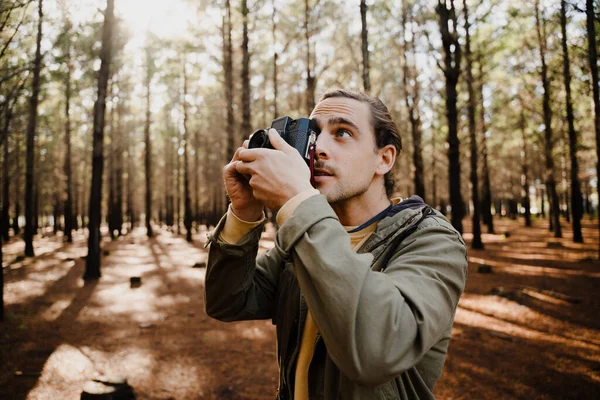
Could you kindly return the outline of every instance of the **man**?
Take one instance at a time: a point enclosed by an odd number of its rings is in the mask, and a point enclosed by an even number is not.
[[[268,136],[275,150],[239,148],[223,173],[231,204],[228,212],[209,237],[211,244],[206,280],[205,299],[207,314],[220,320],[272,319],[277,328],[279,375],[278,399],[431,399],[436,380],[440,377],[448,346],[456,306],[464,288],[467,271],[466,248],[460,236],[443,216],[433,211],[416,196],[402,202],[388,199],[394,186],[390,173],[401,147],[400,137],[386,107],[380,100],[362,93],[335,90],[325,93],[311,114],[320,129],[316,144],[314,177],[316,188],[310,186],[310,171],[302,157],[272,129]],[[264,221],[263,206],[278,210],[277,219],[280,226],[272,249],[257,257],[258,244]]]

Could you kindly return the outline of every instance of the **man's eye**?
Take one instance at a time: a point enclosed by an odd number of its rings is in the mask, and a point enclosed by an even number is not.
[[[344,129],[340,129],[336,131],[336,136],[342,138],[348,138],[352,136],[352,135],[348,130]]]

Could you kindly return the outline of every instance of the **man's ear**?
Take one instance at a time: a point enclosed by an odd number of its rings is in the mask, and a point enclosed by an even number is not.
[[[376,174],[383,176],[384,175],[391,170],[394,164],[397,155],[397,151],[395,147],[390,144],[378,150],[379,158],[378,164],[376,168]]]

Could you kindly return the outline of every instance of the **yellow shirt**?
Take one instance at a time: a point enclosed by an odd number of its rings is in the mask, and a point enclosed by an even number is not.
[[[308,310],[304,327],[301,344],[296,367],[295,380],[294,399],[299,400],[308,400],[308,373],[311,361],[314,354],[316,337],[318,332],[318,328],[315,323],[310,311]],[[377,225],[377,221],[357,232],[349,233],[352,249],[356,252],[374,231]],[[348,232],[356,227],[344,227]]]

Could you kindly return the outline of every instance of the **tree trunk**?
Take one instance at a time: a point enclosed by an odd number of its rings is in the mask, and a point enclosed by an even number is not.
[[[470,30],[469,15],[466,0],[463,0],[463,5],[465,16],[465,20],[464,24],[466,36],[465,51],[467,82],[468,93],[469,97],[468,102],[468,115],[470,143],[470,163],[471,169],[470,173],[471,189],[473,208],[472,223],[473,239],[471,245],[473,249],[483,249],[484,245],[481,238],[480,215],[481,210],[480,207],[479,194],[478,171],[477,162],[478,146],[476,136],[476,123],[475,119],[476,109],[476,102],[472,69],[472,58],[470,36]]]
[[[367,7],[366,0],[361,0],[360,6],[360,10],[362,27],[361,33],[362,53],[362,74],[364,90],[366,92],[370,92],[371,88],[370,79],[369,54],[368,45],[368,37],[367,14]]]
[[[482,192],[482,218],[485,225],[486,223],[488,233],[494,234],[494,230],[493,217],[491,211],[492,202],[491,199],[491,190],[489,169],[488,165],[487,136],[487,127],[485,121],[485,115],[483,83],[484,76],[483,71],[483,66],[481,53],[478,53],[479,75],[479,94],[480,105],[479,109],[480,113],[480,134],[481,138],[480,149],[482,157],[482,173],[483,177]]]
[[[193,210],[194,218],[193,218],[196,224],[196,231],[198,232],[201,224],[199,199],[200,197],[200,167],[199,152],[200,148],[199,144],[200,138],[200,134],[199,129],[196,129],[194,133],[194,149],[195,147],[194,156],[194,194],[195,192],[194,201],[194,208]]]
[[[65,230],[65,238],[68,243],[72,243],[73,216],[72,180],[71,151],[71,128],[70,113],[71,91],[71,77],[70,54],[70,43],[68,46],[66,58],[67,72],[65,79],[65,136],[64,140],[65,148],[64,171],[66,182],[64,196],[64,208]]]
[[[251,130],[251,119],[250,100],[251,96],[250,79],[249,77],[250,73],[249,69],[250,65],[250,56],[248,46],[248,15],[249,11],[247,5],[247,0],[242,0],[241,4],[241,8],[243,24],[243,37],[241,49],[242,51],[242,69],[241,73],[242,87],[242,111],[241,140],[234,145],[239,146],[243,140],[249,137]]]
[[[445,92],[446,96],[446,115],[448,123],[448,137],[449,181],[450,201],[452,210],[451,223],[458,232],[463,234],[462,219],[464,215],[464,206],[461,191],[460,156],[460,146],[458,132],[457,91],[456,87],[460,74],[461,48],[458,40],[457,23],[454,1],[450,0],[450,8],[447,8],[446,1],[438,0],[437,11],[439,18],[440,28],[444,53],[444,73],[446,80]]]
[[[5,135],[3,144],[4,150],[3,166],[2,183],[2,203],[1,230],[0,234],[6,243],[9,239],[9,231],[10,223],[9,219],[10,197],[10,190],[9,167],[9,139],[8,135]],[[6,134],[9,133],[7,129]]]
[[[309,18],[309,0],[305,0],[304,17],[304,28],[306,47],[306,84],[307,88],[306,93],[306,113],[309,114],[311,113],[315,106],[316,77],[313,74],[311,63],[312,56],[311,55],[310,41]]]
[[[422,151],[422,132],[419,106],[420,96],[420,86],[418,80],[418,74],[415,63],[414,38],[414,32],[412,32],[410,44],[406,42],[406,29],[407,23],[411,22],[405,3],[403,3],[402,14],[402,25],[403,59],[404,63],[403,68],[403,77],[405,101],[411,126],[411,131],[413,142],[413,150],[412,154],[414,169],[414,180],[415,194],[425,200],[424,169]],[[412,50],[413,64],[409,69],[407,54],[410,48]]]
[[[34,181],[34,144],[36,129],[38,101],[40,89],[40,74],[42,61],[41,50],[42,33],[43,11],[43,0],[39,0],[38,7],[38,25],[35,58],[33,66],[33,71],[32,94],[30,98],[30,110],[27,132],[27,156],[26,179],[25,212],[26,219],[24,240],[25,242],[25,257],[34,257],[33,241],[34,230],[34,195],[33,191]]]
[[[187,74],[185,61],[184,60],[183,71],[183,122],[184,128],[183,147],[184,191],[184,223],[186,230],[186,239],[188,242],[192,242],[192,226],[191,203],[189,185],[188,147],[189,136],[188,127],[188,117],[186,95],[187,97]]]
[[[134,213],[133,190],[134,159],[133,154],[133,147],[130,140],[128,135],[127,150],[127,203],[126,201],[127,206],[126,210],[127,218],[129,222],[129,226],[128,233],[132,231],[134,227],[135,217]]]
[[[586,22],[588,41],[588,59],[590,67],[593,91],[594,109],[594,116],[597,158],[597,179],[600,180],[600,92],[598,72],[598,62],[595,25],[595,15],[594,11],[593,0],[586,0]],[[600,206],[599,208],[598,227],[600,231]],[[600,185],[597,185],[598,195],[600,199]],[[599,258],[600,256],[600,246],[599,248]]]
[[[14,234],[17,237],[20,233],[19,217],[21,210],[20,211],[21,191],[21,169],[20,148],[21,144],[19,135],[15,135],[15,156],[16,160],[15,162],[16,166],[15,175],[15,214],[12,225]]]
[[[92,179],[90,190],[89,207],[89,219],[88,254],[86,258],[86,265],[83,280],[95,280],[101,277],[100,264],[101,257],[100,248],[100,238],[102,183],[104,161],[103,156],[103,147],[106,100],[112,49],[112,34],[114,14],[114,0],[107,0],[107,5],[104,17],[104,23],[100,56],[101,64],[98,76],[98,87],[97,98],[94,105],[93,136]]]
[[[573,237],[573,241],[577,243],[583,243],[581,220],[583,212],[583,204],[582,196],[578,174],[579,174],[579,169],[577,156],[578,140],[574,125],[574,119],[570,83],[571,79],[570,70],[570,63],[567,45],[566,16],[566,0],[561,0],[561,22],[562,38],[563,60],[563,71],[566,94],[566,105],[568,125],[569,143],[569,152],[571,164],[571,191]]]
[[[153,237],[153,231],[151,222],[152,212],[152,177],[151,162],[152,150],[150,136],[151,112],[151,96],[152,66],[152,60],[149,47],[146,51],[146,116],[144,132],[145,142],[145,186],[146,190],[145,201],[146,206],[145,211],[145,221],[148,237]]]
[[[181,235],[181,180],[182,182],[181,175],[182,170],[181,165],[181,161],[179,155],[179,149],[180,141],[179,139],[176,155],[177,172],[176,173],[176,193],[175,197],[176,209],[176,229],[177,235]]]
[[[233,105],[233,92],[234,88],[233,75],[233,63],[232,59],[233,55],[232,44],[231,7],[230,0],[226,0],[226,16],[224,16],[223,23],[224,66],[225,78],[225,88],[227,127],[227,140],[226,153],[227,161],[231,160],[235,152],[235,119]]]
[[[4,297],[3,299],[4,291],[4,281],[3,274],[4,276],[3,269],[3,256],[2,245],[3,247],[2,239],[2,235],[0,235],[0,322],[4,322]]]
[[[535,14],[536,20],[536,29],[539,42],[539,49],[542,67],[541,70],[541,76],[544,93],[543,96],[543,111],[545,130],[545,147],[546,169],[546,182],[551,210],[551,215],[553,219],[554,237],[558,238],[562,238],[562,232],[560,224],[560,210],[556,186],[553,155],[553,135],[551,123],[552,117],[552,112],[550,104],[550,86],[547,74],[546,55],[546,36],[545,20],[539,16],[539,0],[536,0]]]
[[[122,236],[123,224],[124,220],[123,215],[123,126],[124,104],[123,100],[119,100],[117,107],[117,125],[116,127],[117,137],[115,141],[116,149],[115,154],[116,164],[115,169],[116,173],[115,180],[115,190],[116,192],[114,209],[115,215],[115,223],[118,233],[117,231],[118,236]]]
[[[277,106],[278,96],[278,65],[277,67],[278,59],[278,54],[276,50],[275,44],[277,43],[276,38],[276,31],[277,27],[276,20],[276,11],[275,0],[273,0],[272,3],[273,12],[272,15],[272,43],[274,44],[273,49],[273,93],[274,97],[273,102],[273,120],[278,118],[278,110]]]
[[[521,176],[522,192],[522,200],[525,211],[524,215],[525,219],[525,227],[531,227],[531,212],[529,192],[528,169],[527,143],[526,126],[526,120],[524,111],[525,107],[521,98],[520,125],[522,136],[522,152],[521,156],[522,170]]]

